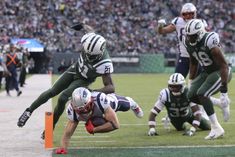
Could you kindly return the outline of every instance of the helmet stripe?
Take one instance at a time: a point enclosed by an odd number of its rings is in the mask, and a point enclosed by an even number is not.
[[[188,28],[188,33],[190,33],[190,29],[191,25],[194,21],[195,20],[191,20],[191,22],[186,26],[188,26],[187,30]]]
[[[95,39],[96,35],[94,35],[89,44],[87,49],[91,52],[89,49],[90,49],[91,44],[94,39]]]
[[[95,41],[92,46],[91,51],[92,52],[96,44],[100,38],[99,36]]]

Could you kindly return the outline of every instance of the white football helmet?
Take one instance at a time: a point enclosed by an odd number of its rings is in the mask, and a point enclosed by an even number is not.
[[[196,18],[196,12],[197,10],[194,4],[190,3],[186,3],[182,6],[181,13],[182,17],[183,15],[184,20],[187,20],[185,21],[192,19],[192,18]],[[187,17],[187,14],[191,16]]]
[[[175,73],[171,75],[168,81],[168,88],[172,93],[174,96],[178,96],[182,94],[184,92],[185,86],[185,79],[183,75],[179,73]]]
[[[87,33],[81,38],[81,42],[85,52],[85,55],[87,59],[89,62],[93,62],[93,61],[101,58],[105,50],[106,46],[106,42],[105,38],[100,35],[93,33]]]
[[[202,39],[206,32],[205,27],[205,26],[202,21],[202,20],[197,19],[193,19],[188,22],[187,23],[185,27],[186,37],[187,40],[189,41],[190,45],[194,46],[195,45]]]
[[[72,105],[74,108],[76,110],[84,112],[87,111],[87,108],[91,101],[91,92],[87,89],[83,87],[78,87],[80,88],[76,88],[73,92],[72,95],[72,99],[71,101]]]

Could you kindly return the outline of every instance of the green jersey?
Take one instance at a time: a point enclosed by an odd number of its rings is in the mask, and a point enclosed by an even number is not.
[[[188,88],[185,88],[184,92],[179,96],[175,96],[170,92],[168,88],[164,88],[160,93],[160,95],[157,102],[156,101],[155,107],[156,107],[160,110],[161,110],[165,107],[166,107],[168,115],[171,118],[169,119],[180,118],[184,118],[188,117],[192,115],[192,113],[190,105],[191,105],[187,96]]]
[[[101,59],[98,60],[93,62],[88,62],[85,56],[84,52],[81,53],[77,63],[76,64],[76,70],[78,75],[84,79],[92,82],[98,77],[104,74],[111,73],[113,73],[113,65],[108,53],[107,50],[106,50],[101,58]]]
[[[205,34],[201,40],[194,46],[190,45],[188,41],[186,39],[185,41],[185,45],[188,52],[190,56],[195,58],[207,73],[209,74],[215,71],[219,70],[219,67],[214,60],[212,55],[211,53],[211,49],[215,47],[220,47],[220,41],[219,36],[217,33],[213,32],[207,32],[209,33],[205,33]]]

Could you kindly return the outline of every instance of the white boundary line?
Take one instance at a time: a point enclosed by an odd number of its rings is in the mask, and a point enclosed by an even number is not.
[[[165,149],[174,148],[196,148],[194,147],[199,148],[213,148],[228,147],[235,147],[235,145],[199,145],[201,146],[197,145],[193,145],[191,146],[154,146],[138,147],[69,147],[69,149],[153,149],[162,148],[160,149],[164,148],[163,149],[167,148]],[[95,141],[91,141],[89,142],[93,142]],[[111,141],[109,142],[113,142],[115,141]]]

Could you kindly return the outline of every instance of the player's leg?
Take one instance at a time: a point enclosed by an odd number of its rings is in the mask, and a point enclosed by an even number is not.
[[[187,57],[179,57],[176,67],[175,71],[176,73],[180,73],[186,78],[188,74],[189,70],[189,58]]]
[[[57,81],[55,82],[51,88],[47,90],[40,94],[40,96],[31,104],[29,108],[27,108],[19,118],[17,124],[19,127],[23,127],[24,126],[26,122],[29,118],[34,110],[35,110],[40,106],[46,102],[51,98],[57,95],[62,91],[69,86],[69,85],[73,80],[75,75],[67,72],[71,70],[72,69],[68,69],[68,71],[67,71],[61,75]]]
[[[224,135],[224,130],[219,123],[216,116],[212,102],[210,98],[210,96],[217,92],[220,86],[220,74],[219,76],[218,72],[215,72],[209,75],[208,75],[206,79],[199,89],[198,88],[197,94],[199,98],[200,102],[200,104],[202,104],[209,118],[211,125],[211,131],[207,137],[204,138],[206,139],[214,139]]]
[[[186,127],[184,124],[186,121],[186,119],[182,118],[172,118],[171,116],[170,120],[171,118],[171,124],[175,127],[177,131],[183,131],[187,128]]]
[[[135,114],[138,118],[144,117],[143,116],[143,111],[139,105],[131,98],[130,97],[126,97],[114,94],[109,94],[109,96],[113,98],[114,102],[111,106],[116,112],[119,111],[123,111],[123,112],[127,111],[131,109]]]
[[[53,129],[54,128],[60,117],[62,115],[65,108],[65,106],[70,97],[71,97],[72,93],[76,88],[81,87],[88,87],[90,83],[86,81],[81,79],[77,79],[70,83],[70,84],[59,96],[57,104],[55,108],[54,109],[53,125]]]

